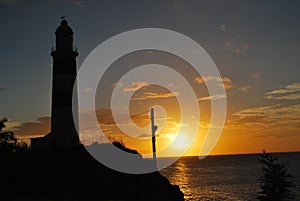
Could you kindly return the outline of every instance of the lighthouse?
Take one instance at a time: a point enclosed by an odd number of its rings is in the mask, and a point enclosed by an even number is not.
[[[78,53],[73,44],[74,40],[74,33],[72,29],[69,25],[64,16],[61,21],[55,32],[55,48],[52,48],[51,55],[53,59],[52,80],[51,126],[51,132],[43,137],[39,138],[31,138],[31,145],[32,149],[66,149],[73,148],[79,145],[79,137],[75,126],[78,120],[76,119],[77,113],[73,119],[72,104],[76,104],[74,108],[77,108],[77,89],[75,80],[76,80],[77,69],[76,64],[76,60]],[[73,100],[73,91],[75,95]]]
[[[72,105],[73,89],[76,90],[78,89],[74,86],[77,72],[76,61],[78,54],[73,45],[74,38],[73,40],[74,33],[67,21],[63,18],[60,24],[55,32],[56,38],[56,44],[55,48],[51,53],[53,60],[52,94],[51,128],[51,132],[53,135],[53,145],[56,148],[70,148],[75,147],[79,144],[79,140],[77,132],[75,126],[75,121],[78,121],[73,118],[72,109]],[[74,104],[76,104],[78,100],[74,100]]]

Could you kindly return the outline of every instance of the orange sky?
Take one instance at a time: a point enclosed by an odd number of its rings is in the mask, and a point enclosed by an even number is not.
[[[227,117],[222,134],[213,150],[210,154],[226,154],[255,153],[260,152],[264,149],[270,152],[300,151],[299,120],[299,115],[300,105],[289,105],[283,106],[279,104],[271,104],[266,106],[256,107],[247,107],[236,112],[232,112],[230,102],[232,90],[235,88],[234,83],[230,78],[223,78],[222,81],[225,86],[228,98]],[[210,103],[211,99],[202,91],[201,96],[206,98],[198,99],[200,111],[200,120],[198,123],[191,117],[184,117],[181,121],[181,114],[180,105],[177,99],[180,94],[176,93],[176,83],[173,83],[174,91],[170,92],[162,87],[156,86],[152,86],[146,83],[140,83],[136,82],[129,86],[121,85],[120,90],[125,94],[131,87],[137,90],[133,96],[129,107],[132,120],[137,126],[146,127],[150,124],[149,116],[148,112],[135,116],[133,115],[144,111],[148,111],[150,107],[154,105],[161,105],[162,109],[156,106],[156,123],[159,127],[157,134],[157,150],[159,151],[170,145],[171,150],[162,154],[158,154],[159,157],[181,155],[184,148],[190,149],[184,155],[199,155],[201,147],[207,131],[210,125]],[[114,124],[111,111],[106,109],[97,109],[97,116],[103,132],[113,139],[123,141],[129,147],[135,149],[144,154],[151,154],[151,142],[150,129],[145,133],[131,133],[131,137],[125,134]],[[19,139],[43,135],[48,133],[50,128],[50,121],[49,117],[44,117],[35,122],[29,122],[18,125],[16,122],[7,122],[7,128],[15,131]],[[84,116],[92,111],[81,111],[83,114],[81,124],[81,139],[86,145],[96,141],[100,143],[107,142],[103,136],[97,130],[97,125],[93,125],[89,123],[89,119]],[[196,137],[191,145],[188,144],[189,139],[192,139],[193,135],[188,129],[183,133],[178,142],[172,144],[178,134],[180,127],[190,127],[196,125],[199,129]],[[203,87],[204,83],[199,77],[195,77],[194,88]],[[281,89],[271,91],[269,94],[273,94],[277,92],[281,93],[288,88],[295,88],[299,86],[295,84]],[[128,119],[124,119],[120,122],[126,126]],[[208,77],[207,80],[214,81],[218,81]]]
[[[251,107],[234,112],[231,111],[229,95],[227,117],[222,134],[215,147],[210,154],[226,154],[255,153],[260,152],[264,149],[270,152],[300,151],[299,122],[299,115],[300,105],[285,106],[285,108],[278,104],[259,107]],[[132,120],[137,126],[146,127],[150,125],[149,112],[134,116],[142,111],[148,111],[151,106],[156,105],[160,105],[164,110],[156,106],[156,123],[159,127],[157,134],[157,150],[159,151],[170,145],[171,151],[166,152],[161,155],[158,153],[158,157],[182,155],[185,148],[189,149],[184,155],[199,155],[202,144],[210,124],[210,98],[206,98],[202,100],[198,101],[200,110],[200,120],[197,124],[193,118],[186,117],[181,120],[181,114],[180,105],[177,99],[180,94],[173,93],[159,86],[152,86],[146,83],[139,83],[135,82],[130,86],[123,86],[119,88],[125,93],[133,86],[137,90],[133,96],[129,106]],[[97,116],[103,132],[112,139],[124,141],[125,145],[131,148],[136,149],[143,154],[151,154],[151,142],[150,129],[145,133],[131,133],[131,137],[123,133],[113,122],[111,110],[97,109]],[[11,121],[7,125],[8,129],[14,130],[20,139],[47,134],[50,128],[50,121],[49,117],[44,117],[35,122],[29,122],[15,126]],[[81,111],[83,114],[81,122],[81,139],[86,145],[96,141],[100,143],[107,142],[103,136],[97,130],[97,125],[90,124],[86,115],[92,111]],[[183,133],[178,142],[174,143],[173,142],[178,134],[180,127],[190,127],[195,125],[199,128],[198,133],[190,146],[187,142],[192,139],[193,135],[188,129]],[[229,78],[222,78],[228,95],[234,88],[234,82]],[[204,84],[198,77],[195,78],[194,87],[196,88]],[[128,119],[124,119],[120,122],[126,126]],[[202,97],[206,97],[205,93],[202,93]],[[175,83],[172,84],[176,87]]]

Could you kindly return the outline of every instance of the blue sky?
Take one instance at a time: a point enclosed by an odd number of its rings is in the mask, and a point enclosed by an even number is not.
[[[295,98],[299,94],[300,56],[300,22],[299,1],[160,1],[82,1],[78,0],[44,1],[0,0],[0,10],[1,32],[0,42],[1,46],[0,63],[1,72],[0,85],[0,115],[20,124],[36,120],[41,117],[50,116],[51,80],[51,62],[50,50],[54,43],[54,32],[60,21],[60,16],[66,16],[75,33],[75,45],[79,50],[78,67],[90,52],[103,41],[115,35],[132,29],[153,27],[173,30],[186,35],[200,44],[209,54],[216,64],[222,77],[226,77],[230,79],[232,86],[228,92],[228,120],[244,113],[247,109],[278,105],[285,108],[292,106],[299,107],[299,98]],[[286,91],[295,94],[293,98],[275,98],[284,94],[274,90],[287,90],[289,85],[294,91]],[[296,127],[293,133],[300,132]]]

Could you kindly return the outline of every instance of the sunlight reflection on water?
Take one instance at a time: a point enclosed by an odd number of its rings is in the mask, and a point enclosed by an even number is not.
[[[260,190],[259,188],[258,179],[261,173],[261,164],[257,162],[258,155],[238,155],[234,156],[211,156],[201,160],[196,157],[183,157],[171,166],[160,171],[164,175],[169,179],[171,183],[179,186],[185,196],[185,200],[191,201],[192,200],[209,200],[213,201],[228,200],[236,201],[255,200],[256,193]],[[295,177],[295,180],[299,191],[300,176],[300,172],[298,164],[300,160],[300,153],[290,155],[288,161],[293,162],[289,164],[292,173]],[[289,157],[282,157],[285,159]]]

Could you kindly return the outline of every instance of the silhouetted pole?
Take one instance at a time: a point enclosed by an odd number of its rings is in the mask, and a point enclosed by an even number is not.
[[[155,133],[158,127],[154,124],[154,108],[151,108],[150,112],[151,124],[152,137],[152,141],[153,157],[153,161],[154,163],[156,169],[157,167],[156,151],[156,140]]]

